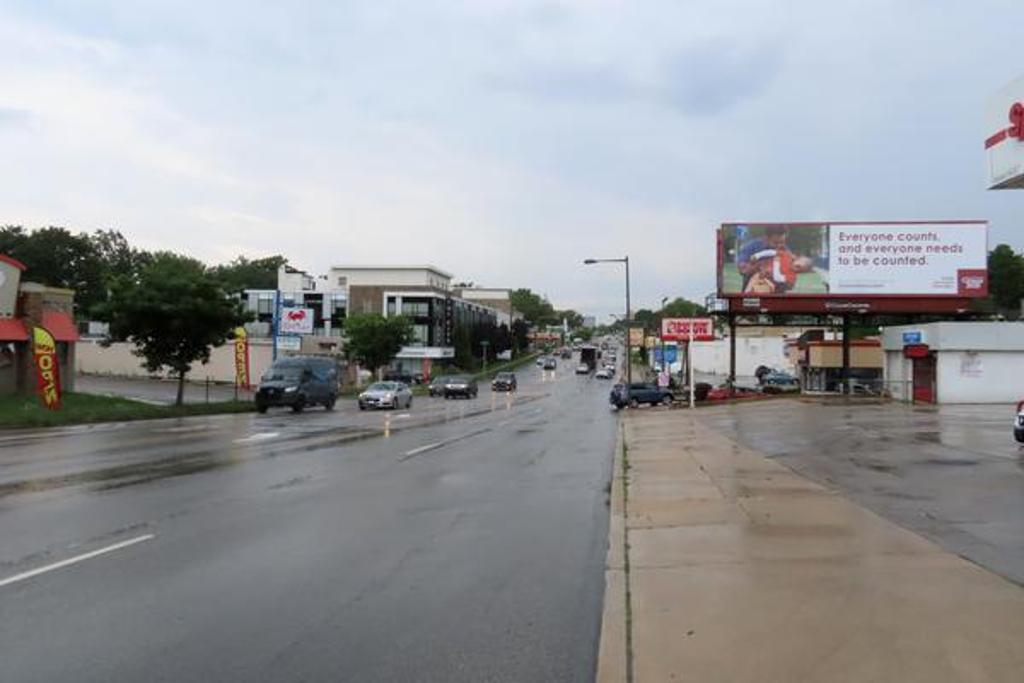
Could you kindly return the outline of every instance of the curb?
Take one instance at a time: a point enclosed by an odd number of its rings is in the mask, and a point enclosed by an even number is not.
[[[626,535],[627,516],[623,454],[625,422],[621,420],[615,445],[610,495],[609,535],[605,571],[605,589],[599,647],[596,681],[600,683],[620,683],[631,680],[629,645],[627,540]]]

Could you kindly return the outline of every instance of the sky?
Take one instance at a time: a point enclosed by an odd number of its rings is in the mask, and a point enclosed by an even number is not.
[[[663,296],[701,300],[715,289],[715,229],[726,221],[989,219],[990,241],[1024,248],[1024,191],[985,191],[985,104],[994,92],[1024,72],[1020,38],[1024,7],[1019,1],[874,0],[842,1],[481,0],[474,2],[308,0],[277,3],[246,1],[0,0],[0,224],[119,230],[140,247],[183,252],[211,263],[280,253],[313,274],[339,264],[434,264],[480,286],[532,288],[557,305],[604,317],[624,309],[621,267],[582,265],[582,259],[630,256],[634,307],[657,307]]]

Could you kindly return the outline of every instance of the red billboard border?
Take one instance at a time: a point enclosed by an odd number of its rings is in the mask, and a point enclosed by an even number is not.
[[[974,297],[965,297],[961,294],[937,294],[919,295],[879,294],[868,296],[822,294],[807,294],[799,296],[773,294],[753,296],[736,293],[727,294],[722,292],[722,279],[724,263],[724,247],[721,228],[745,225],[758,227],[771,226],[799,227],[806,226],[883,225],[977,225],[986,227],[986,255],[989,250],[987,229],[988,220],[957,219],[953,220],[871,221],[800,221],[784,222],[732,221],[720,224],[717,232],[717,281],[718,297],[727,301],[729,313],[743,314],[770,313],[822,313],[839,315],[845,313],[939,313],[956,314],[970,312],[971,302],[976,298],[982,298],[985,294]],[[758,305],[744,305],[744,300],[751,301],[757,299]]]

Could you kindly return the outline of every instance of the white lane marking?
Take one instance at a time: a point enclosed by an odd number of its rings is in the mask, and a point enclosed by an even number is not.
[[[408,419],[412,417],[409,413],[401,413],[403,414],[399,414],[395,415],[395,419]]]
[[[0,588],[18,582],[52,571],[78,563],[155,538],[155,534],[146,534],[109,546],[32,570],[28,571],[0,580]]]
[[[277,432],[264,432],[262,433],[257,433],[250,436],[236,439],[232,442],[237,443],[249,443],[275,438],[280,434]]]
[[[427,451],[439,448],[445,445],[445,442],[434,442],[411,450],[406,452],[405,455],[407,457],[411,457]]]

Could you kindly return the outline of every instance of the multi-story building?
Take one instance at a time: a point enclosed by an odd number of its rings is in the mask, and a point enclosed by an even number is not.
[[[345,317],[358,314],[403,315],[411,320],[414,340],[398,353],[393,368],[406,374],[429,373],[430,363],[449,361],[455,357],[457,330],[476,330],[510,324],[512,319],[509,289],[451,288],[452,275],[432,265],[388,266],[339,265],[331,268],[326,276],[318,277],[285,266],[279,271],[278,280],[282,308],[312,308],[314,337],[338,339],[341,335]],[[276,292],[272,290],[248,290],[245,295],[248,308],[256,314],[259,326],[249,325],[254,333],[269,335],[274,314]],[[309,351],[309,340],[303,340],[303,351]],[[480,349],[473,348],[471,352],[477,355]]]

